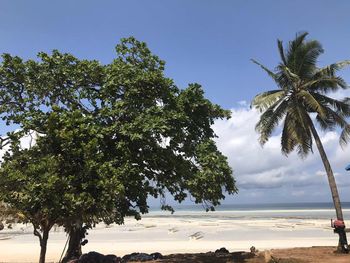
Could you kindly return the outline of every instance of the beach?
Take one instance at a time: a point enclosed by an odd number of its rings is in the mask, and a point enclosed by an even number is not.
[[[205,212],[199,209],[179,210],[173,214],[161,211],[154,211],[144,216],[139,222],[132,218],[126,218],[124,225],[110,225],[100,224],[90,231],[87,237],[89,241],[83,248],[83,252],[96,251],[105,254],[114,254],[120,256],[134,252],[144,252],[148,253],[159,252],[163,254],[184,253],[192,253],[214,251],[219,248],[224,247],[231,251],[249,251],[250,247],[254,246],[260,251],[270,249],[319,246],[333,246],[337,244],[338,237],[333,232],[330,226],[330,220],[335,215],[333,210],[322,206],[310,208],[304,207],[292,206],[284,209],[272,207],[267,207],[258,210],[240,209],[234,208],[212,212]],[[15,225],[12,230],[6,229],[0,232],[1,262],[36,262],[39,254],[39,241],[32,233],[32,228],[28,225]],[[53,262],[59,260],[67,238],[62,228],[54,228],[50,233],[47,255],[47,262]],[[350,218],[350,208],[345,208],[344,212],[345,218]]]

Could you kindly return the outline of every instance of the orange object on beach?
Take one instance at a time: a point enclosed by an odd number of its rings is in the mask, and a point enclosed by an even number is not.
[[[333,221],[332,219],[332,227],[335,228],[345,228],[345,224],[343,220],[335,220]]]

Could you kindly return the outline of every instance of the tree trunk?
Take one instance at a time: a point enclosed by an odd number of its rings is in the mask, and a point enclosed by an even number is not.
[[[344,220],[342,211],[341,204],[334,175],[328,159],[324,149],[322,143],[314,126],[311,120],[310,121],[310,127],[318,149],[325,168],[332,196],[333,202],[336,212],[337,219],[342,221]],[[344,251],[344,249],[342,249],[343,245],[349,246],[347,245],[349,244],[344,244],[342,243],[347,243],[346,233],[344,230],[339,233],[338,232],[339,236],[338,251],[342,250],[343,252],[347,252],[349,251]]]
[[[76,259],[80,257],[82,253],[81,244],[82,239],[84,236],[85,232],[82,226],[82,224],[78,224],[72,227],[71,227],[68,234],[69,234],[69,241],[67,250],[62,262],[63,263],[67,262],[72,259]]]
[[[49,235],[49,229],[44,229],[43,233],[42,238],[38,238],[40,239],[40,245],[41,249],[40,250],[40,254],[39,263],[45,263],[45,260],[47,248],[47,243]]]
[[[313,124],[311,123],[310,127],[318,149],[323,163],[326,171],[329,184],[336,213],[337,219],[343,221],[343,215],[338,191],[333,172],[326,154],[320,139],[316,130]]]

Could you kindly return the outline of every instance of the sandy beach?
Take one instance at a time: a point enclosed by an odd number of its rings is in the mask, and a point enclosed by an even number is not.
[[[124,226],[112,225],[108,226],[101,224],[88,232],[89,243],[83,247],[83,252],[96,251],[105,254],[114,254],[120,256],[134,252],[159,252],[163,254],[204,252],[211,251],[224,246],[230,251],[248,251],[252,245],[261,250],[283,248],[319,246],[334,246],[337,242],[337,236],[333,234],[329,220],[324,218],[317,219],[317,214],[324,215],[327,211],[313,211],[315,216],[297,216],[303,213],[302,211],[279,211],[276,217],[276,211],[268,211],[225,211],[212,213],[198,212],[181,212],[173,214],[158,212],[151,213],[143,217],[142,221],[137,221],[132,218],[127,218]],[[11,230],[0,231],[1,262],[36,262],[39,254],[39,244],[37,238],[32,233],[31,226],[17,225]],[[48,245],[47,262],[58,261],[64,247],[67,237],[62,228],[54,228],[51,233]]]

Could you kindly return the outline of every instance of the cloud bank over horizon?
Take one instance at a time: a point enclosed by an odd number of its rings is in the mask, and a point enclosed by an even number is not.
[[[294,152],[288,156],[283,155],[280,148],[281,131],[276,131],[263,148],[258,141],[259,136],[255,129],[255,125],[258,121],[260,114],[256,109],[251,109],[245,101],[239,101],[238,107],[231,109],[232,117],[228,120],[217,120],[212,127],[218,136],[216,140],[219,150],[228,157],[229,164],[233,168],[239,191],[238,195],[228,196],[223,203],[253,203],[272,202],[276,203],[291,202],[332,202],[331,196],[325,171],[315,144],[312,152],[303,160]],[[342,201],[350,201],[350,173],[343,170],[350,161],[350,145],[343,148],[339,145],[339,131],[318,131],[334,172]]]

